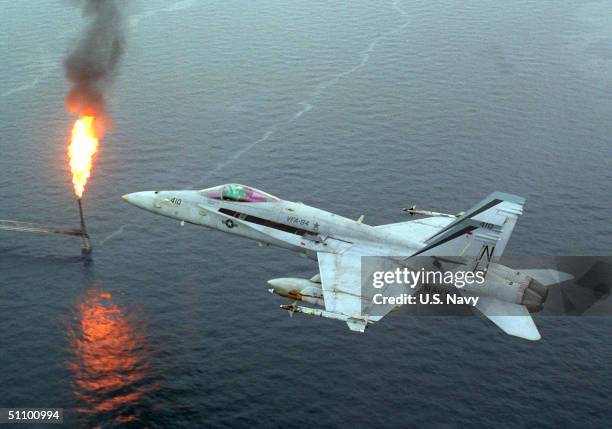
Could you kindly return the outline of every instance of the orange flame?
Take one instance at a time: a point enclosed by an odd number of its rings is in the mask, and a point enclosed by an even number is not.
[[[82,197],[87,182],[91,175],[92,163],[92,156],[96,153],[98,146],[98,139],[94,127],[94,116],[83,116],[76,120],[72,129],[72,136],[68,151],[70,162],[70,168],[73,176],[72,180],[75,194],[80,198]]]

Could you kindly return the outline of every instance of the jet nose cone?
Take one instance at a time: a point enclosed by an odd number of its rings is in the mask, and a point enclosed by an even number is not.
[[[155,197],[155,193],[151,191],[147,191],[145,192],[137,192],[123,195],[122,199],[131,204],[143,209],[148,210],[152,210]]]

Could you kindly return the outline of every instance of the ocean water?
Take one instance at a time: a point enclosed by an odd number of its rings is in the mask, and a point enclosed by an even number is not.
[[[610,318],[536,318],[543,340],[533,343],[504,335],[489,322],[477,317],[408,317],[392,314],[362,335],[351,333],[342,322],[286,315],[278,307],[283,301],[267,292],[266,279],[316,274],[317,264],[290,253],[155,216],[125,204],[119,196],[140,190],[202,188],[228,182],[246,183],[285,198],[377,224],[407,220],[399,209],[408,205],[453,212],[464,210],[495,189],[522,195],[528,200],[506,252],[518,255],[609,255],[611,250],[612,176],[612,11],[609,1],[463,1],[246,2],[153,1],[130,3],[127,51],[108,97],[115,127],[103,140],[83,202],[94,249],[91,261],[80,258],[78,239],[0,232],[0,405],[4,407],[64,407],[66,427],[146,427],[153,428],[236,427],[608,427],[612,416],[612,347]],[[0,21],[0,218],[74,226],[79,224],[65,155],[71,121],[62,101],[68,88],[61,60],[77,37],[82,20],[72,1],[2,2]]]

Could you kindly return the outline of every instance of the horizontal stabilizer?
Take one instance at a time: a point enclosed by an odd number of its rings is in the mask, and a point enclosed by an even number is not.
[[[479,311],[494,323],[507,334],[534,341],[541,339],[540,334],[531,316],[528,311],[524,306],[503,301],[493,298],[480,296],[476,306]]]

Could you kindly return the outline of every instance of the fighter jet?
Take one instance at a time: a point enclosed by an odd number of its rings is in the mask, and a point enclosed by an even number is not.
[[[540,309],[546,297],[551,275],[518,271],[490,261],[502,254],[524,206],[524,198],[499,192],[493,193],[468,210],[455,215],[406,209],[409,213],[432,216],[415,220],[376,226],[367,225],[362,217],[354,220],[301,203],[283,200],[255,188],[239,184],[227,184],[201,190],[151,191],[131,193],[123,196],[124,200],[142,209],[186,223],[207,227],[254,240],[262,244],[277,246],[301,253],[318,262],[319,273],[311,278],[280,278],[270,280],[271,292],[291,300],[292,304],[280,306],[291,314],[300,313],[345,321],[351,330],[363,332],[367,326],[377,322],[397,306],[391,305],[373,315],[363,303],[361,263],[363,256],[375,256],[401,264],[417,256],[425,256],[445,260],[455,256],[472,257],[477,264],[486,264],[486,287],[461,289],[460,293],[467,296],[479,296],[475,308],[508,334],[531,340],[541,339],[529,311]],[[417,288],[407,289],[408,294],[416,293]],[[310,304],[315,307],[302,306],[298,302]],[[398,255],[405,255],[406,259],[398,259]]]

